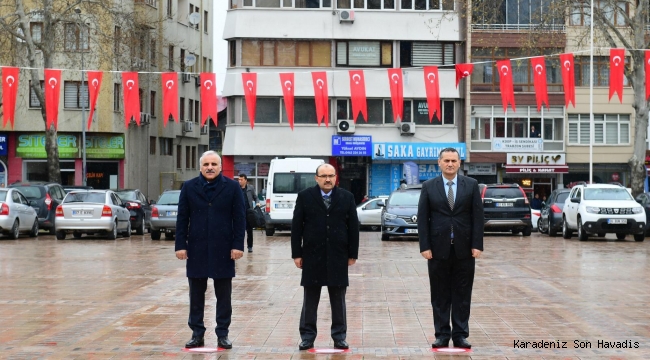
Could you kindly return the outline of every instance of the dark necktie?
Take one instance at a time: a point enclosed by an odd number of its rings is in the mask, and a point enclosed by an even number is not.
[[[449,188],[448,193],[448,203],[452,211],[453,211],[454,205],[454,197],[453,188],[452,189],[453,182],[452,181],[448,181],[447,184]],[[452,222],[451,229],[451,242],[453,245],[453,236],[454,238],[453,229],[453,224]]]
[[[331,202],[330,195],[324,195],[323,198],[324,203],[327,209],[329,209],[329,208],[331,204]]]

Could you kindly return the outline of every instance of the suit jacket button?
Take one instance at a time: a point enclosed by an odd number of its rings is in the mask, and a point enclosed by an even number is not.
[[[207,204],[210,206],[211,206],[211,203]]]

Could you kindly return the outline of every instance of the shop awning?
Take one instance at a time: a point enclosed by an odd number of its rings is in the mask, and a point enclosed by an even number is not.
[[[568,165],[549,165],[545,166],[539,165],[530,166],[520,165],[505,165],[506,173],[568,173],[569,169]]]

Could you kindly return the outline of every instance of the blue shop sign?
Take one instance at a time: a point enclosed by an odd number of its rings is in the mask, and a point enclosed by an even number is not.
[[[458,151],[461,160],[465,160],[466,156],[466,143],[415,143],[393,142],[382,142],[373,144],[372,160],[437,160],[441,150],[449,147],[454,148]]]
[[[372,136],[348,136],[332,135],[332,156],[371,156],[372,146]]]
[[[8,154],[7,147],[7,134],[5,133],[0,133],[0,156],[5,156]]]

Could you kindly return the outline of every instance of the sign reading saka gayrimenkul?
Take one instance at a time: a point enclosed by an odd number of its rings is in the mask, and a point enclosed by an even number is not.
[[[415,143],[393,142],[382,142],[380,143],[373,143],[373,147],[372,160],[437,160],[441,150],[451,147],[457,150],[462,161],[466,158],[466,143]]]
[[[372,149],[372,136],[348,136],[332,135],[332,156],[370,156]]]

